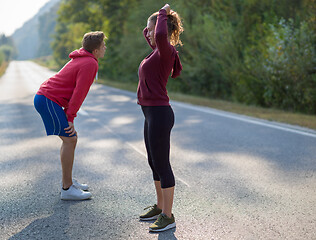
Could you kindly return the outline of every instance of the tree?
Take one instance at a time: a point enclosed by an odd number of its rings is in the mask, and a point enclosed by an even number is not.
[[[270,106],[306,112],[315,113],[316,92],[313,87],[315,83],[315,70],[310,66],[315,66],[316,0],[283,0],[279,1],[271,0],[262,1],[258,0],[193,0],[189,1],[181,0],[174,1],[170,0],[170,5],[182,16],[185,30],[182,36],[183,47],[177,47],[184,68],[180,77],[168,83],[168,89],[214,98],[226,99],[264,106]],[[55,39],[53,45],[54,55],[59,64],[64,64],[70,51],[80,47],[81,38],[85,32],[99,30],[104,31],[108,38],[105,58],[100,60],[99,76],[122,81],[138,81],[137,70],[140,62],[151,50],[147,45],[142,35],[142,30],[146,26],[147,18],[166,3],[161,0],[120,0],[116,1],[104,0],[87,1],[81,0],[68,0],[61,3],[58,15]],[[288,40],[284,42],[276,42],[275,34]],[[281,19],[285,20],[282,28],[279,24]],[[290,35],[282,34],[283,31],[288,31]],[[281,44],[283,51],[278,51]],[[305,50],[311,54],[304,55]],[[282,52],[283,61],[279,55]]]
[[[14,43],[11,37],[7,37],[3,34],[1,34],[0,37],[0,65],[5,61],[9,61],[16,56],[16,49],[14,45]]]
[[[56,3],[51,9],[51,10],[46,13],[45,13],[39,17],[39,24],[38,28],[39,36],[39,44],[37,49],[37,53],[36,55],[37,57],[46,56],[52,55],[53,51],[51,47],[52,41],[53,41],[53,37],[55,30],[57,14],[57,11],[59,8],[60,3]]]

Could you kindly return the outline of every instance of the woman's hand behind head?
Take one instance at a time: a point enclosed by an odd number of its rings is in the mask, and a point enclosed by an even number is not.
[[[165,9],[167,13],[167,16],[170,12],[170,8],[169,4],[165,4],[163,8],[162,6],[162,9]]]

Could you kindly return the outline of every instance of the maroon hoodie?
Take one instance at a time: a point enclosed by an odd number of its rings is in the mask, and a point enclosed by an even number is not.
[[[181,74],[182,66],[178,54],[174,46],[171,45],[168,40],[167,23],[167,15],[166,10],[162,9],[158,13],[157,22],[155,28],[155,34],[156,48],[151,45],[149,40],[146,36],[148,29],[144,29],[143,33],[148,43],[153,50],[141,63],[139,67],[139,82],[137,91],[138,103],[143,106],[169,106],[169,96],[168,98],[166,87],[170,73],[172,72],[171,78],[175,78]]]
[[[39,95],[43,95],[54,102],[63,107],[66,114],[69,122],[73,122],[74,119],[77,115],[77,113],[85,98],[93,82],[95,77],[98,70],[98,61],[93,54],[82,48],[74,51],[68,55],[71,59],[59,72],[52,77],[45,81],[40,87],[37,93]]]

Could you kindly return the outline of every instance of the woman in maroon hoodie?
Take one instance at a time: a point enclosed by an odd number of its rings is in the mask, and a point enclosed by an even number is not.
[[[139,67],[139,81],[137,93],[138,103],[141,107],[145,118],[144,131],[144,138],[147,151],[148,161],[153,173],[153,177],[157,196],[157,203],[150,207],[149,211],[139,217],[142,221],[157,219],[149,228],[150,231],[163,231],[175,227],[175,219],[172,213],[175,180],[169,159],[170,147],[170,136],[171,130],[174,124],[174,114],[169,102],[166,87],[170,72],[172,78],[177,77],[182,69],[182,66],[177,52],[174,46],[181,43],[179,36],[183,30],[181,20],[178,14],[170,9],[170,7],[167,3],[160,11],[153,14],[149,17],[147,25],[143,32],[148,43],[153,50],[141,63]]]
[[[104,32],[91,32],[85,34],[82,41],[82,48],[69,54],[71,60],[56,74],[44,82],[40,87],[34,99],[34,106],[41,116],[44,123],[47,135],[57,135],[62,139],[62,144],[60,154],[62,169],[62,178],[61,199],[66,200],[84,200],[91,198],[91,193],[86,191],[89,187],[85,184],[80,184],[72,178],[72,171],[74,158],[74,154],[77,141],[77,136],[73,122],[79,109],[83,102],[98,71],[98,58],[103,57],[106,49],[104,41],[105,37]]]

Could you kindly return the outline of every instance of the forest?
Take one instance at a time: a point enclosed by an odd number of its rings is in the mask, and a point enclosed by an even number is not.
[[[3,34],[0,34],[0,75],[3,73],[4,69],[4,65],[8,63],[10,60],[16,56],[16,49],[13,41],[11,37],[7,37]]]
[[[170,7],[179,13],[183,21],[184,31],[181,37],[183,46],[177,46],[183,66],[182,75],[176,79],[170,79],[168,85],[169,90],[216,99],[221,99],[270,108],[270,107],[303,113],[316,114],[316,0],[189,0],[169,0]],[[152,13],[159,10],[167,1],[157,0],[96,0],[92,1],[82,0],[63,0],[57,12],[57,20],[52,45],[54,60],[61,66],[68,61],[68,54],[73,50],[80,47],[82,37],[86,32],[101,30],[106,34],[107,51],[105,56],[100,62],[99,77],[110,79],[114,81],[138,81],[137,71],[140,62],[151,50],[147,45],[142,33],[143,28],[147,25],[147,19]]]

